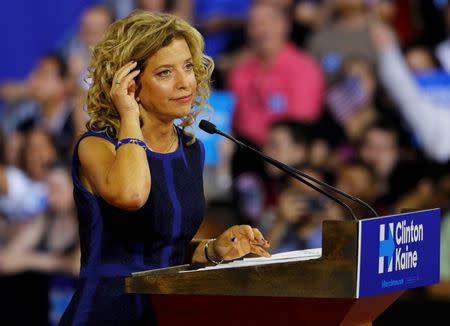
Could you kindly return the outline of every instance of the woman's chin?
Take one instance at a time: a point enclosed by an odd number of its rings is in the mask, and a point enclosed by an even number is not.
[[[174,111],[176,115],[176,118],[181,118],[188,115],[191,112],[192,108],[190,103],[189,103],[185,105],[180,105],[176,107]]]

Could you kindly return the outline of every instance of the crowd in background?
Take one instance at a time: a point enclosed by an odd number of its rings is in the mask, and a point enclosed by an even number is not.
[[[64,47],[43,55],[25,80],[6,82],[0,85],[0,246],[0,304],[10,316],[20,316],[26,309],[35,324],[56,323],[70,298],[79,267],[79,246],[76,213],[74,207],[70,166],[73,147],[88,119],[84,107],[90,81],[87,73],[92,49],[101,39],[109,24],[135,9],[168,12],[181,16],[199,29],[205,38],[206,53],[214,59],[216,67],[213,77],[213,94],[227,94],[233,98],[229,116],[232,132],[237,138],[270,156],[366,201],[381,215],[399,212],[403,209],[441,208],[441,280],[450,281],[450,22],[450,6],[447,1],[413,0],[158,0],[104,0],[82,13],[78,31]],[[343,220],[351,218],[341,207],[275,168],[266,164],[256,155],[220,140],[215,142],[218,160],[205,166],[206,216],[197,237],[212,238],[234,223],[250,224],[263,230],[273,252],[321,247],[322,221],[333,219]],[[450,289],[444,285],[409,293],[409,309],[426,300],[436,307],[441,303],[450,303]],[[363,207],[348,203],[358,218],[372,217],[372,213]],[[214,108],[201,115],[215,122]]]

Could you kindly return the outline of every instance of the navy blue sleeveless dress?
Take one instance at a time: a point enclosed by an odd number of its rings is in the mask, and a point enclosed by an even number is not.
[[[142,208],[136,211],[124,211],[113,206],[89,192],[82,185],[79,175],[78,142],[75,147],[72,166],[75,202],[78,210],[79,228],[81,248],[81,266],[79,283],[72,299],[61,320],[60,325],[155,325],[148,295],[130,294],[124,293],[124,277],[133,272],[166,267],[181,264],[184,258],[184,250],[197,231],[203,218],[204,205],[203,182],[204,146],[198,139],[191,145],[186,144],[191,138],[177,128],[179,144],[178,149],[172,153],[164,154],[146,151],[151,173],[151,190],[148,200]],[[80,139],[91,136],[104,138],[115,145],[117,140],[108,137],[104,132],[88,131]]]

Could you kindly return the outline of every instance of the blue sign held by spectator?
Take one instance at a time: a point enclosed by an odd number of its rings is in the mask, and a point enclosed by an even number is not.
[[[444,71],[440,70],[435,70],[429,72],[417,74],[415,77],[420,87],[423,91],[426,96],[435,104],[450,109],[450,74]]]

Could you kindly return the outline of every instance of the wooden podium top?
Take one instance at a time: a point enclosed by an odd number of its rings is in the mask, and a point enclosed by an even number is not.
[[[125,291],[131,293],[208,295],[251,296],[326,298],[356,298],[356,293],[358,258],[358,223],[353,221],[324,221],[323,226],[323,237],[322,254],[320,258],[303,261],[289,262],[225,269],[207,270],[191,273],[178,273],[181,271],[189,269],[191,265],[184,265],[138,273],[125,278]]]

